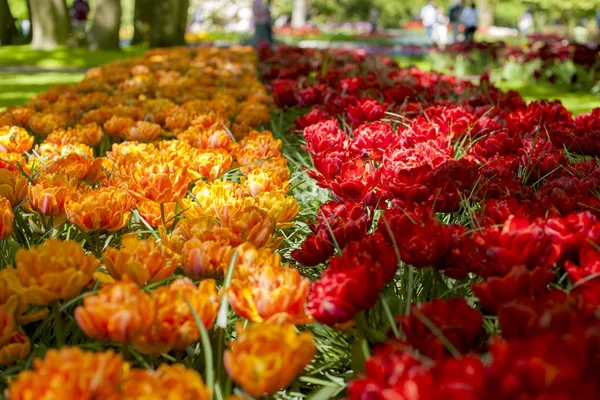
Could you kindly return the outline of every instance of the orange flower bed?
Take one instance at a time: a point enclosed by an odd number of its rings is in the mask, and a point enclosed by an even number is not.
[[[233,379],[251,394],[272,393],[288,385],[310,361],[315,350],[308,332],[291,348],[295,335],[292,324],[310,322],[304,308],[310,283],[294,269],[283,265],[275,251],[283,240],[281,230],[292,226],[300,208],[288,193],[290,174],[278,140],[270,132],[257,130],[269,121],[273,101],[257,78],[255,54],[248,47],[226,49],[209,48],[149,50],[143,57],[120,60],[88,71],[82,81],[72,86],[58,86],[36,96],[30,104],[0,112],[0,245],[5,253],[0,274],[0,364],[26,367],[24,360],[35,356],[32,369],[12,377],[5,395],[11,400],[38,398],[86,399],[210,398],[215,389],[213,375],[205,376],[206,384],[197,372],[173,362],[191,357],[197,365],[200,344],[208,352],[205,334],[217,339],[213,363],[220,378],[226,376],[222,359],[228,336],[223,334],[232,323],[227,306],[229,302],[236,313],[253,322],[224,360]],[[281,348],[294,367],[271,371],[261,382],[248,383],[265,366],[259,361],[273,362]],[[254,338],[271,338],[273,342],[255,349],[249,343]],[[110,350],[89,353],[76,346],[121,350],[123,357]],[[132,368],[163,363],[159,368]],[[44,358],[41,349],[55,347]],[[254,370],[239,369],[246,364]]]

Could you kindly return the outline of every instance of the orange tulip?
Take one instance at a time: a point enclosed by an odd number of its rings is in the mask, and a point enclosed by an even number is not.
[[[112,187],[101,187],[93,189],[66,202],[65,207],[66,215],[70,222],[76,225],[84,232],[92,232],[100,230],[104,230],[112,232],[122,229],[128,223],[132,210],[135,205],[135,200],[123,189]]]
[[[63,174],[69,177],[69,179],[75,179],[92,184],[98,183],[105,175],[102,169],[103,158],[94,158],[78,152],[73,152],[57,159],[48,165],[44,167],[37,180],[43,180],[52,175],[59,175]]]
[[[170,365],[163,364],[156,370],[133,369],[123,383],[121,392],[123,400],[161,400],[170,399],[211,400],[210,391],[203,381],[199,373],[192,369],[189,369],[180,364]]]
[[[184,244],[189,240],[195,237],[199,237],[208,232],[213,231],[217,224],[213,217],[201,216],[199,217],[192,217],[184,219],[178,222],[173,231],[169,234],[163,227],[159,227],[159,231],[162,243],[173,252],[177,254],[182,254]]]
[[[150,295],[140,289],[135,282],[126,281],[103,285],[97,294],[86,296],[83,302],[83,306],[79,306],[75,311],[75,318],[80,328],[91,338],[101,341],[114,341],[126,344],[131,343],[137,336],[145,334],[153,323],[155,316],[155,309],[153,300]]]
[[[211,278],[219,278],[224,276],[233,255],[234,249],[232,245],[226,239],[216,240],[202,240],[197,238],[193,238],[184,243],[182,256],[183,260],[183,269],[186,275],[192,279]]]
[[[57,130],[48,135],[44,142],[52,143],[58,145],[81,144],[89,146],[97,146],[102,140],[104,136],[104,132],[100,126],[94,122],[83,125],[78,125],[74,128],[62,129]]]
[[[77,143],[75,144],[68,144],[60,145],[48,142],[45,142],[36,147],[36,154],[45,159],[50,160],[56,160],[62,157],[65,157],[71,154],[75,154],[81,156],[86,156],[90,158],[94,158],[94,150],[90,147],[84,144]]]
[[[173,349],[182,350],[199,339],[200,331],[184,298],[188,301],[196,312],[206,329],[210,329],[213,325],[218,309],[219,304],[215,280],[202,280],[197,287],[190,279],[180,278],[166,286],[161,287],[151,293],[156,305],[156,318],[148,333],[134,340],[134,346],[145,354],[155,355],[167,352]]]
[[[176,202],[181,200],[185,195],[191,178],[189,176],[187,166],[178,166],[176,160],[164,161],[150,159],[144,160],[132,171],[131,183],[128,187],[129,192],[139,201],[151,200],[160,203]]]
[[[18,304],[18,298],[11,298],[7,303],[0,306],[0,347],[1,347],[8,343],[16,327],[15,314],[17,310]]]
[[[0,240],[7,239],[11,235],[13,231],[13,227],[14,215],[10,201],[4,197],[0,197]]]
[[[47,113],[36,113],[31,116],[29,120],[29,126],[33,132],[43,137],[47,136],[54,131],[65,127],[67,124],[66,116],[57,114]]]
[[[249,173],[247,177],[241,177],[240,183],[244,186],[251,196],[255,197],[264,192],[280,192],[284,194],[288,192],[289,186],[288,179],[282,180],[276,172],[268,170],[256,169]]]
[[[236,148],[235,142],[226,130],[221,126],[214,128],[206,129],[208,128],[200,128],[196,126],[191,126],[186,130],[177,135],[177,138],[188,143],[196,148],[203,150],[210,149],[222,149],[228,152],[230,152]]]
[[[190,168],[200,176],[210,181],[214,181],[230,169],[233,161],[232,156],[222,149],[219,149],[208,152],[202,152],[193,157],[190,164]]]
[[[287,160],[282,156],[274,156],[261,162],[257,162],[246,164],[241,166],[240,170],[244,176],[248,176],[251,172],[257,170],[261,170],[268,171],[277,175],[279,180],[283,182],[289,180],[291,175],[289,170],[287,166]]]
[[[281,322],[285,321],[297,324],[301,324],[310,321],[305,311],[305,305],[310,289],[310,281],[299,274],[298,270],[287,267],[270,267],[256,268],[249,270],[247,274],[242,270],[232,281],[227,290],[227,297],[232,307],[240,316],[253,322],[274,321]]]
[[[265,211],[255,207],[248,207],[243,210],[234,213],[221,216],[221,223],[222,227],[230,229],[236,236],[240,238],[240,244],[244,242],[249,242],[258,248],[263,247],[268,247],[277,248],[282,239],[275,239],[273,235],[275,231],[275,221],[269,217]]]
[[[178,264],[178,257],[165,247],[153,239],[139,240],[135,234],[131,234],[123,237],[122,242],[123,247],[120,249],[109,247],[105,250],[102,260],[106,268],[113,277],[118,280],[122,280],[125,275],[140,286],[166,278],[173,274]]]
[[[11,400],[54,399],[68,400],[95,399],[117,400],[121,398],[119,391],[119,386],[128,369],[121,356],[116,354],[111,350],[101,353],[95,353],[76,348],[64,347],[60,350],[50,349],[47,353],[44,360],[34,359],[33,370],[27,370],[20,373],[14,381],[12,381],[6,392],[7,396]]]
[[[120,134],[127,140],[144,141],[152,141],[157,139],[161,135],[162,131],[162,127],[156,123],[152,123],[144,121],[137,121],[134,125],[129,127],[129,128]]]
[[[58,216],[64,214],[65,208],[65,203],[68,199],[76,194],[79,188],[79,183],[74,180],[69,180],[65,175],[54,175],[39,181],[35,184],[30,185],[28,189],[28,195],[30,204],[32,208],[44,215],[51,216]]]
[[[290,385],[294,378],[308,365],[315,354],[316,350],[310,331],[306,331],[298,335],[293,325],[289,324],[263,323],[265,324],[253,324],[244,330],[241,324],[238,324],[236,341],[230,342],[230,349],[224,352],[224,364],[229,376],[243,388],[250,395],[256,397],[266,394],[271,394]]]
[[[109,120],[104,123],[104,129],[109,135],[120,136],[124,137],[124,136],[129,129],[135,126],[135,122],[132,118],[126,117],[113,116]]]
[[[31,344],[29,339],[25,333],[21,330],[13,331],[13,332],[8,341],[0,347],[0,364],[7,366],[13,364],[17,360],[21,360],[27,358],[31,350]]]
[[[294,221],[300,210],[295,198],[291,196],[285,196],[284,194],[276,192],[264,192],[253,198],[255,199],[257,207],[267,212],[269,218],[275,220],[277,228],[281,229],[285,229],[289,228],[293,225]]]
[[[31,117],[35,112],[35,108],[29,105],[17,106],[19,107],[11,106],[6,108],[5,112],[10,122],[4,124],[0,123],[1,126],[10,125],[14,125],[27,126],[28,122]],[[0,113],[1,114],[5,113]]]
[[[163,224],[160,204],[154,201],[148,200],[137,203],[136,208],[139,214],[150,226],[157,227]],[[171,203],[163,203],[164,221],[165,225],[170,227],[175,222],[176,214],[175,210],[177,206],[177,203],[169,202]],[[179,212],[181,212],[181,207],[179,207]]]
[[[15,309],[15,317],[17,324],[25,324],[37,321],[45,317],[48,313],[48,309],[40,309],[28,312],[28,305],[24,296],[24,289],[17,277],[16,272],[13,268],[6,268],[0,271],[0,304],[5,306],[12,304]]]
[[[32,148],[35,139],[23,128],[15,126],[7,126],[3,127],[0,127],[0,153],[17,153],[22,154],[28,151]]]
[[[265,268],[273,268],[280,267],[282,259],[281,255],[272,251],[274,250],[267,248],[260,248],[258,249],[250,243],[246,242],[236,248],[238,256],[236,264],[235,277],[246,277],[250,275],[254,269]]]
[[[6,168],[0,168],[0,196],[8,199],[13,207],[15,207],[23,201],[27,195],[27,179],[19,174],[11,171]]]
[[[93,274],[100,262],[94,256],[85,254],[81,245],[73,241],[64,241],[57,239],[49,239],[44,244],[30,250],[19,249],[15,255],[16,277],[24,289],[24,296],[28,303],[36,305],[45,305],[55,300],[60,299],[64,300],[72,298],[91,281]]]

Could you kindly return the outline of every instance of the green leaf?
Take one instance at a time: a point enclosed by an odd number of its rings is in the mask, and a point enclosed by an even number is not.
[[[320,388],[315,390],[309,395],[308,400],[325,400],[330,399],[334,397],[345,388],[335,385],[337,386],[324,386]]]

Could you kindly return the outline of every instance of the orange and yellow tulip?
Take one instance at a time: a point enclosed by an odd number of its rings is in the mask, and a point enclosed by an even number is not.
[[[65,207],[65,212],[67,217],[70,222],[78,226],[83,232],[92,232],[102,230],[113,232],[121,229],[128,223],[132,210],[135,205],[135,200],[123,189],[115,187],[101,187],[93,189],[66,202]]]
[[[223,277],[234,253],[234,249],[227,239],[215,240],[202,240],[194,237],[183,244],[182,255],[182,266],[186,275],[192,279],[211,278],[218,278]]]
[[[30,250],[22,249],[18,250],[15,257],[15,268],[14,277],[23,288],[24,297],[28,303],[35,305],[46,305],[55,300],[64,300],[72,298],[92,280],[93,274],[100,262],[92,255],[86,255],[81,245],[73,241],[64,241],[57,239],[49,239],[44,244]]]
[[[287,267],[273,267],[269,266],[249,269],[239,269],[240,273],[236,274],[226,292],[228,300],[232,307],[240,316],[253,322],[275,321],[301,324],[311,321],[305,310],[305,305],[310,289],[310,281],[306,278],[302,278],[298,270]]]
[[[135,234],[131,234],[123,237],[122,242],[122,248],[118,249],[109,247],[105,250],[102,260],[106,268],[113,278],[120,280],[126,276],[138,285],[143,286],[149,283],[158,281],[172,275],[178,264],[178,256],[152,238],[143,240],[139,240]]]
[[[13,227],[14,215],[10,201],[4,197],[0,197],[0,240],[7,239],[11,235],[13,231]]]
[[[9,200],[10,204],[14,207],[21,203],[27,195],[27,179],[17,173],[5,168],[0,168],[0,197],[3,197]]]
[[[75,310],[75,318],[80,328],[91,338],[102,341],[113,341],[125,344],[129,344],[137,337],[146,333],[154,322],[155,314],[154,302],[150,295],[140,289],[135,282],[127,281],[104,285],[97,294],[86,296],[82,305]]]
[[[180,364],[170,365],[163,364],[156,370],[148,370],[136,369],[132,370],[124,381],[122,385],[121,393],[124,400],[161,400],[168,399],[211,400],[211,393],[199,373],[192,369],[189,369]]]
[[[31,344],[29,339],[25,333],[21,330],[13,331],[7,342],[0,346],[0,364],[5,366],[13,364],[17,360],[21,360],[27,358],[31,350]]]
[[[0,153],[15,153],[22,154],[28,151],[32,148],[35,139],[23,128],[16,126],[5,126],[0,128]]]
[[[88,352],[76,347],[72,348],[64,347],[59,350],[51,349],[47,352],[44,360],[35,359],[33,363],[33,370],[22,371],[13,382],[12,381],[6,392],[7,396],[10,400],[53,399],[75,400],[80,399],[105,399],[116,400],[120,399],[119,386],[129,368],[121,356],[116,354],[111,350],[101,353]]]
[[[242,387],[244,391],[252,396],[256,397],[266,394],[271,394],[290,385],[293,380],[310,362],[315,354],[316,350],[310,331],[297,334],[293,325],[289,324],[263,323],[265,324],[253,324],[245,329],[239,323],[235,341],[230,342],[229,349],[224,354],[224,365],[230,377]]]
[[[131,183],[128,187],[128,191],[139,201],[151,200],[160,203],[178,202],[185,196],[191,177],[189,176],[187,166],[181,165],[177,165],[175,161],[150,160],[142,160],[132,172],[131,179]]]
[[[185,300],[186,299],[197,314],[207,330],[212,327],[218,311],[219,304],[215,280],[202,280],[198,287],[189,279],[181,278],[166,286],[161,287],[151,293],[155,301],[156,315],[154,323],[147,334],[134,339],[134,346],[140,351],[146,354],[155,355],[167,352],[173,349],[182,350],[199,339],[200,331],[195,321],[192,313]]]

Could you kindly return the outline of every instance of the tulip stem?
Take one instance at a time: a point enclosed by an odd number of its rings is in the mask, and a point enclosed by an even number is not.
[[[122,351],[123,358],[126,362],[127,361],[130,359],[130,351],[129,344],[125,343],[126,344],[123,344],[121,349]]]
[[[54,316],[54,330],[56,339],[56,343],[58,348],[63,347],[65,342],[64,333],[64,320],[61,313],[60,308],[60,303],[58,300],[54,300],[52,304],[52,308]]]
[[[184,295],[183,298],[189,309],[193,317],[200,332],[200,338],[204,355],[205,363],[205,380],[208,387],[214,395],[214,386],[215,382],[214,371],[214,361],[212,348],[207,330],[199,316],[187,298]],[[212,394],[211,397],[212,400]]]
[[[166,228],[165,211],[164,207],[164,203],[160,203],[160,207],[161,219],[163,227]]]

